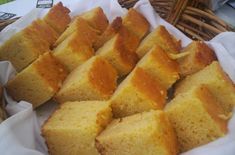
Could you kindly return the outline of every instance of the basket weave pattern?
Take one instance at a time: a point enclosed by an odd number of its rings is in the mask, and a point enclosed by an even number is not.
[[[150,0],[151,5],[152,5],[155,10],[159,15],[170,23],[175,26],[188,36],[193,39],[196,40],[209,40],[211,39],[218,34],[222,32],[229,31],[233,31],[224,21],[219,18],[207,7],[209,3],[209,1],[204,0]],[[119,2],[123,7],[128,8],[135,6],[133,5],[139,0],[119,0]]]
[[[224,21],[219,18],[207,7],[209,2],[210,1],[204,0],[150,0],[151,4],[155,10],[159,15],[170,23],[175,26],[184,33],[191,38],[195,40],[209,40],[218,34],[222,32],[229,31],[235,31],[227,25]],[[118,0],[122,7],[129,8],[133,7],[138,0]],[[0,31],[8,25],[12,23],[18,19],[18,18],[7,20],[0,20]]]

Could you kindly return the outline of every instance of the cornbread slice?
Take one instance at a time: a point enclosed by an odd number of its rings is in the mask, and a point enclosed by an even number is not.
[[[71,19],[69,15],[70,11],[66,6],[65,8],[61,2],[60,2],[58,3],[52,7],[49,11],[45,16],[44,18],[43,18],[45,22],[51,26],[58,34],[62,34],[62,33],[67,27],[71,20]]]
[[[164,26],[160,25],[152,32],[146,36],[140,44],[136,52],[140,58],[144,56],[153,46],[157,44],[158,45],[162,47],[165,50],[170,53],[178,53],[181,48],[181,44],[180,41],[177,41],[176,38],[169,33]]]
[[[194,73],[202,69],[208,65],[213,61],[216,60],[216,56],[214,52],[203,42],[199,41],[194,41],[188,45],[182,52],[188,52],[189,54],[189,55],[178,60],[180,67],[180,73],[183,77]]]
[[[111,38],[115,36],[115,34],[119,31],[122,26],[122,18],[120,17],[116,17],[118,18],[115,18],[112,22],[105,30],[98,38],[95,42],[94,45],[95,50],[96,50],[103,46],[105,42],[106,42],[111,39]]]
[[[38,19],[34,21],[33,21],[31,25],[32,29],[34,33],[34,35],[32,36],[39,37],[40,35],[40,38],[46,40],[48,44],[48,47],[51,48],[52,46],[58,38],[59,37],[58,33],[47,24],[44,20]],[[36,37],[35,39],[37,39]]]
[[[151,110],[152,111],[137,114],[123,118],[113,120],[107,127],[96,139],[96,146],[101,155],[161,155],[176,155],[178,152],[176,137],[173,129],[169,121],[164,112]]]
[[[98,55],[104,58],[110,62],[116,69],[118,73],[119,76],[122,76],[128,74],[134,67],[138,60],[137,54],[126,49],[124,44],[125,40],[125,36],[118,34],[116,34],[116,35],[102,46],[96,53]]]
[[[67,71],[65,70],[64,66],[59,63],[53,56],[50,52],[48,52],[38,57],[39,58],[22,71],[16,75],[13,79],[8,81],[7,86],[6,84],[7,91],[11,96],[11,97],[17,101],[19,101],[23,100],[32,103],[33,107],[35,108],[49,100],[58,90],[62,84],[63,81],[67,75]]]
[[[197,86],[203,84],[207,85],[208,88],[211,92],[216,98],[218,100],[221,102],[221,105],[226,112],[226,113],[230,113],[232,111],[235,104],[235,88],[233,83],[227,75],[223,70],[217,61],[215,61],[203,69],[198,72],[186,77],[186,78],[176,85],[175,95],[185,92],[192,88],[193,86]]]
[[[78,31],[77,31],[73,33],[60,44],[54,49],[54,55],[70,72],[78,66],[79,66],[85,62],[87,60],[94,55],[94,51],[89,41]]]
[[[163,109],[164,105],[165,105],[166,95],[166,89],[162,86],[161,86],[159,81],[155,78],[154,78],[147,72],[143,69],[139,67],[136,67],[122,82],[118,87],[117,89],[111,98],[110,101],[113,111],[114,117],[117,118],[126,116],[141,112],[150,110],[151,109]]]
[[[180,151],[183,152],[193,148],[210,142],[224,135],[227,131],[227,121],[221,117],[225,114],[221,106],[220,108],[221,103],[219,103],[216,99],[204,85],[200,85],[197,87],[195,87],[188,91],[184,93],[178,95],[172,100],[167,105],[165,109],[169,119],[171,122],[176,132],[180,147]]]
[[[38,58],[38,56],[49,50],[50,46],[57,36],[51,28],[44,22],[40,20],[36,20],[31,24],[27,27],[15,34],[0,47],[0,60],[6,60],[10,61],[18,72],[25,68],[26,67],[32,62],[36,59]]]
[[[177,62],[169,58],[167,54],[160,46],[156,45],[138,62],[137,66],[138,66],[144,69],[155,78],[159,79],[159,80],[162,85],[163,86],[168,89],[169,88],[180,78],[179,75],[179,67]]]
[[[67,38],[75,32],[80,33],[80,35],[89,41],[91,45],[96,41],[98,36],[97,34],[97,30],[96,30],[90,26],[89,25],[87,21],[82,18],[78,16],[70,23],[68,28],[64,31],[60,37],[59,37],[54,46],[58,46],[61,43]]]
[[[129,31],[136,35],[140,40],[148,33],[149,29],[149,23],[144,16],[135,10],[136,9],[130,8],[132,9],[129,9],[127,14],[125,15],[123,19],[123,23],[124,27],[126,27],[128,30]]]
[[[79,102],[66,102],[60,106],[60,108],[56,110],[42,127],[42,133],[45,138],[50,154],[55,155],[99,155],[99,154],[95,147],[95,138],[107,125],[112,119],[112,114],[110,106],[107,102],[101,101],[83,101]]]
[[[108,20],[101,7],[97,7],[93,9],[82,14],[81,17],[87,21],[92,27],[99,31],[99,34],[102,34],[108,26],[109,23]]]
[[[67,78],[63,84],[63,85],[59,92],[57,93],[56,98],[58,102],[62,103],[66,101],[73,101],[94,100],[105,100],[110,98],[110,97],[113,93],[116,87],[116,83],[117,75],[116,71],[111,64],[110,64],[104,59],[98,56],[94,56],[87,61],[82,65],[73,70]]]
[[[122,26],[119,31],[118,34],[119,35],[123,37],[123,46],[129,51],[133,53],[136,53],[136,50],[139,45],[140,41],[140,40],[136,35],[129,31],[128,30],[125,26]]]

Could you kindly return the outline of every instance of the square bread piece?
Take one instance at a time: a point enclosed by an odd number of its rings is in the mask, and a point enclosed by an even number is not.
[[[43,38],[42,39],[47,41],[49,49],[50,47],[51,49],[53,45],[58,38],[59,36],[57,32],[47,24],[44,20],[38,19],[34,21],[33,21],[31,25],[35,37],[38,37]],[[34,38],[36,39],[38,38]]]
[[[46,140],[49,152],[52,155],[99,155],[99,154],[95,147],[95,138],[107,125],[112,119],[112,114],[110,106],[107,102],[101,101],[82,101],[80,102],[66,102],[59,107],[50,117],[42,127],[42,134]]]
[[[138,62],[137,66],[142,68],[150,74],[155,78],[159,79],[159,82],[167,89],[171,87],[180,77],[179,76],[179,66],[177,62],[168,57],[168,56],[165,50],[163,50],[160,46],[156,45]]]
[[[35,61],[26,68],[16,75],[13,79],[9,80],[6,86],[7,91],[11,96],[14,100],[19,101],[23,100],[32,103],[33,107],[35,108],[40,105],[44,103],[53,97],[54,95],[59,89],[67,75],[67,72],[63,65],[62,65],[55,59],[51,53],[52,52],[48,52],[42,55]]]
[[[94,44],[94,49],[97,50],[105,44],[105,42],[106,42],[111,39],[111,38],[115,36],[115,34],[119,31],[122,26],[122,18],[120,17],[116,17],[112,22],[105,30],[97,39]]]
[[[15,68],[17,72],[19,72],[29,65],[31,63],[36,59],[38,58],[38,56],[49,50],[51,45],[55,40],[58,36],[54,30],[50,28],[51,27],[41,20],[37,19],[39,20],[34,21],[28,26],[22,30],[15,34],[0,47],[0,60],[7,60],[11,62]]]
[[[97,33],[98,31],[93,28],[89,25],[87,21],[82,18],[78,16],[79,17],[75,17],[75,19],[70,23],[68,27],[61,35],[56,42],[54,46],[56,47],[57,46],[61,43],[67,38],[75,32],[80,33],[80,37],[81,36],[85,39],[90,42],[91,45],[96,41],[98,36]]]
[[[225,135],[227,131],[227,121],[223,117],[225,113],[220,105],[221,105],[205,86],[206,85],[201,85],[192,89],[184,93],[178,95],[172,100],[167,105],[165,109],[169,119],[171,122],[176,132],[180,147],[180,151],[183,152],[191,149],[198,146],[206,144],[220,137]]]
[[[98,55],[104,58],[108,61],[115,67],[117,71],[119,76],[123,76],[129,73],[135,66],[138,60],[138,55],[137,57],[136,53],[132,52],[125,48],[125,44],[124,46],[126,40],[125,36],[118,33],[111,39],[104,44],[96,53]]]
[[[95,100],[106,100],[110,98],[116,88],[117,73],[113,66],[106,60],[98,56],[94,56],[87,61],[82,65],[78,67],[74,70],[72,71],[63,84],[63,85],[59,92],[57,93],[56,98],[59,103],[62,103],[66,101],[74,101]]]
[[[116,118],[128,116],[137,113],[145,111],[149,111],[151,109],[163,109],[165,104],[166,98],[166,89],[162,86],[161,86],[159,81],[151,76],[150,74],[143,69],[139,67],[136,67],[122,82],[118,87],[114,94],[113,95],[110,100],[113,111],[114,117]]]
[[[180,67],[180,75],[183,77],[194,73],[202,69],[211,63],[212,63],[212,61],[216,60],[216,56],[213,50],[208,47],[204,42],[198,41],[194,41],[188,45],[182,52],[182,53],[186,52],[190,53],[188,55],[182,58],[178,59],[178,60]]]
[[[61,2],[60,2],[58,3],[52,7],[49,11],[45,16],[43,19],[44,19],[46,23],[50,25],[59,35],[62,34],[62,33],[67,27],[71,20],[71,19],[69,15],[70,11],[66,6],[65,8]]]
[[[131,32],[137,36],[138,36],[139,40],[140,40],[148,33],[150,25],[149,24],[149,23],[145,17],[137,11],[135,9],[131,8],[132,9],[129,9],[127,13],[123,18],[123,23],[124,27],[125,27]]]
[[[101,155],[176,155],[178,152],[176,136],[174,131],[169,121],[164,112],[151,110],[152,111],[140,113],[130,116],[118,119],[113,120],[107,127],[96,139],[96,146]]]
[[[176,85],[175,94],[176,95],[187,91],[192,88],[190,87],[197,86],[203,84],[207,85],[208,88],[211,92],[221,103],[223,108],[226,112],[228,114],[232,111],[235,104],[235,87],[233,83],[226,73],[223,70],[217,61],[215,61],[203,69],[198,72],[186,77],[185,79],[181,81]]]
[[[82,64],[95,54],[91,44],[80,32],[81,31],[75,31],[60,44],[54,49],[53,53],[56,58],[71,72],[74,69]]]
[[[87,21],[90,25],[91,26],[100,32],[98,33],[101,34],[102,34],[108,26],[109,22],[101,7],[97,7],[80,15],[81,17]]]
[[[136,52],[140,58],[144,56],[153,46],[157,44],[158,45],[164,49],[166,51],[170,53],[175,53],[173,54],[179,53],[179,52],[181,48],[181,42],[176,40],[176,38],[168,32],[164,26],[160,25],[152,32],[146,36],[140,44]]]

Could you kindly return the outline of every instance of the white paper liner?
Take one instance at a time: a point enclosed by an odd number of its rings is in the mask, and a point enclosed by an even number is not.
[[[56,103],[49,102],[36,109],[36,113],[32,109],[31,104],[23,101],[19,102],[18,104],[9,97],[4,90],[4,96],[8,103],[6,109],[11,116],[0,125],[0,150],[1,154],[8,155],[18,154],[19,155],[35,155],[48,154],[46,146],[43,139],[40,134],[40,127],[56,107]],[[226,32],[217,36],[207,43],[215,52],[221,65],[226,73],[230,76],[234,83],[235,81],[235,33],[231,32]],[[235,155],[235,117],[232,117],[229,123],[229,131],[227,135],[206,145],[196,148],[185,153],[182,155],[212,155]],[[83,0],[71,1],[61,0],[71,11],[71,17],[78,15],[97,6],[103,7],[102,8],[111,22],[116,16],[122,16],[126,13],[126,9],[121,8],[121,7],[116,0]],[[140,0],[134,7],[147,18],[151,25],[151,30],[159,25],[164,25],[170,33],[182,41],[182,46],[184,47],[192,41],[176,28],[165,21],[158,16],[153,9],[148,0]],[[0,45],[14,34],[27,26],[34,20],[43,16],[49,9],[33,9],[33,10],[20,19],[3,30],[0,34]],[[8,80],[14,76],[15,72],[10,63],[5,61],[0,63],[0,80],[1,84],[5,84]]]

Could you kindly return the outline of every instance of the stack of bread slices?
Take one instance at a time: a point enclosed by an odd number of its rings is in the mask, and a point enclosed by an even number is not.
[[[204,42],[194,41],[185,48],[181,48],[181,42],[168,32],[164,26],[160,25],[150,32],[150,25],[143,15],[134,9],[129,9],[126,15],[118,17],[109,23],[108,19],[102,9],[98,7],[78,15],[71,19],[69,15],[69,10],[61,2],[52,7],[43,19],[37,19],[30,25],[13,36],[0,47],[0,60],[7,60],[11,62],[18,72],[5,86],[11,97],[17,101],[24,100],[29,102],[36,108],[52,99],[58,102],[59,106],[42,127],[42,134],[45,138],[49,153],[53,155],[93,155],[97,154],[106,155],[175,155],[212,141],[227,134],[227,123],[235,103],[235,87],[218,62],[214,53]]]

